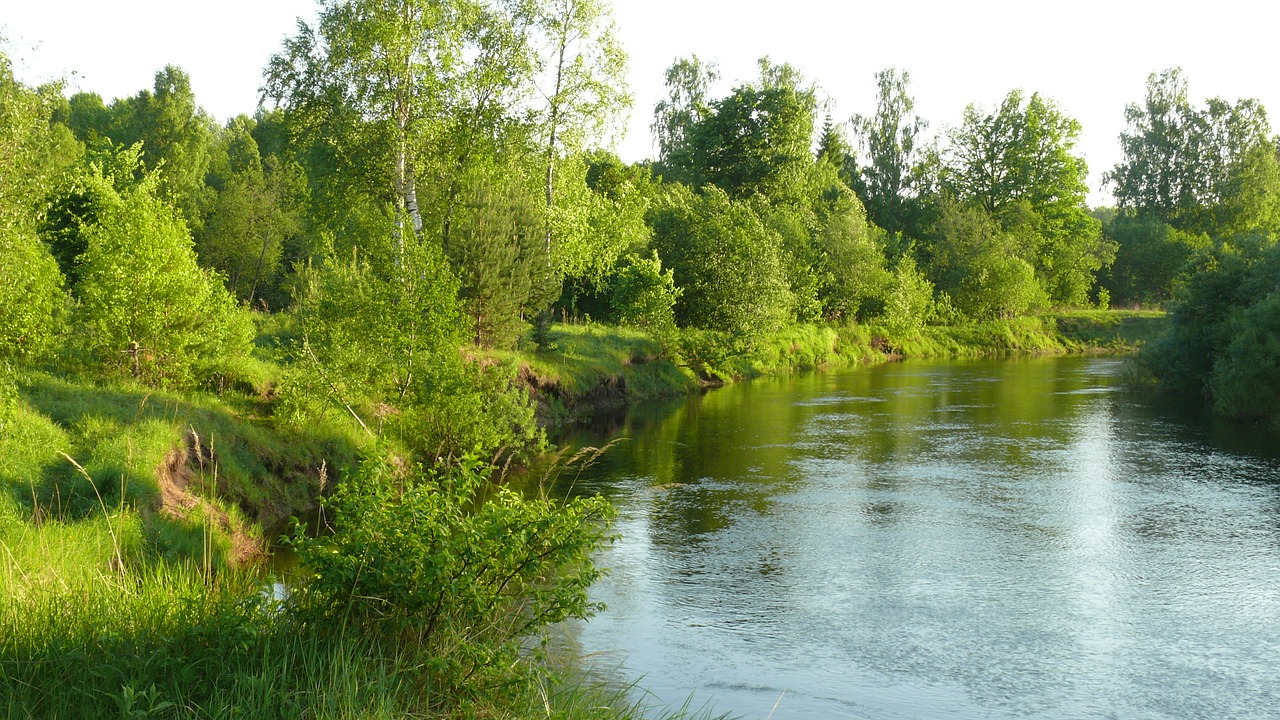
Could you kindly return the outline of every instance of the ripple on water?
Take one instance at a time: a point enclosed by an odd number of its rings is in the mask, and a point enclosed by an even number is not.
[[[1162,414],[1129,393],[1114,392],[1123,366],[1115,360],[1067,358],[1018,362],[879,367],[796,385],[796,395],[734,386],[708,395],[695,411],[646,425],[641,436],[584,483],[616,492],[621,540],[601,556],[614,573],[592,592],[612,610],[575,630],[582,652],[622,651],[626,671],[670,705],[713,700],[717,709],[756,717],[817,718],[1280,718],[1275,671],[1280,661],[1280,461],[1274,451],[1227,450],[1205,428]],[[633,468],[661,468],[653,476]]]

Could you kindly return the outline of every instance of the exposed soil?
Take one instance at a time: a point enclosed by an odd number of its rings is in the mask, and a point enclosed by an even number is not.
[[[215,484],[210,490],[216,490],[216,478],[211,475],[216,461],[213,450],[203,443],[194,429],[189,428],[181,445],[172,449],[157,470],[159,501],[153,511],[165,517],[177,520],[190,520],[195,517],[211,521],[230,541],[231,548],[228,563],[234,565],[249,564],[265,558],[266,551],[262,542],[251,536],[243,523],[233,522],[231,515],[192,490],[191,483],[204,481]]]

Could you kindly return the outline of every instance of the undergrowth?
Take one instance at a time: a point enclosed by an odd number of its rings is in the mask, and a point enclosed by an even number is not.
[[[584,588],[598,573],[587,556],[604,537],[607,505],[601,500],[575,501],[566,507],[505,493],[478,495],[488,476],[484,465],[469,460],[409,474],[372,459],[342,484],[327,510],[334,532],[319,538],[296,537],[302,568],[284,593],[256,573],[189,559],[168,560],[151,549],[139,512],[101,504],[96,516],[64,517],[34,514],[9,493],[0,493],[0,718],[477,718],[637,718],[651,715],[632,690],[550,669],[537,638],[551,622],[590,614]]]

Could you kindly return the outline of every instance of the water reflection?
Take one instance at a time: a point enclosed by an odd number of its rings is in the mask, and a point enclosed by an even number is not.
[[[1280,659],[1280,457],[1273,439],[1158,405],[1120,387],[1121,360],[1062,358],[978,363],[902,364],[746,384],[628,416],[619,431],[627,438],[574,484],[574,492],[603,492],[619,504],[621,541],[601,557],[614,574],[593,591],[611,610],[572,632],[584,653],[613,652],[623,677],[644,676],[644,685],[672,704],[714,698],[719,708],[764,718],[785,689],[776,717],[1276,717],[1280,700],[1270,679]],[[599,443],[603,438],[585,435],[570,442]]]

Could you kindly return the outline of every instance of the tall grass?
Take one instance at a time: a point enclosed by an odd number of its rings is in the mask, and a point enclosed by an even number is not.
[[[171,561],[156,553],[138,511],[102,503],[97,514],[85,517],[59,517],[32,511],[8,493],[0,492],[0,718],[452,718],[590,718],[693,717],[694,713],[653,712],[643,704],[642,694],[545,665],[538,653],[521,654],[502,672],[503,682],[477,687],[446,689],[431,670],[440,666],[441,647],[416,644],[362,623],[323,623],[276,598],[260,575],[219,565],[208,558]]]

